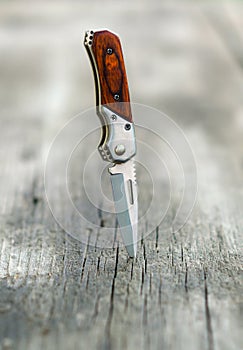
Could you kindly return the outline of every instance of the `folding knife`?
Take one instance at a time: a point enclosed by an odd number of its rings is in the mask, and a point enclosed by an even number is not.
[[[92,66],[94,76],[96,91],[96,110],[102,125],[102,134],[98,149],[104,161],[110,162],[114,165],[108,169],[110,174],[116,215],[121,234],[128,253],[130,257],[135,257],[137,249],[137,233],[138,215],[137,192],[135,165],[133,159],[136,153],[136,144],[134,127],[131,110],[128,85],[122,51],[121,44],[118,36],[107,30],[94,31],[90,30],[85,33],[84,44],[87,50]]]

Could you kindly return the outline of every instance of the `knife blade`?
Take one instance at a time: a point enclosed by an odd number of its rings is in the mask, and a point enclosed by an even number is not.
[[[113,195],[116,212],[121,234],[128,253],[130,257],[136,257],[137,249],[137,223],[138,219],[137,214],[138,214],[137,199],[137,190],[136,177],[135,166],[133,160],[130,160],[125,163],[117,164],[110,168],[109,167],[109,171],[111,176],[111,182],[113,191]]]

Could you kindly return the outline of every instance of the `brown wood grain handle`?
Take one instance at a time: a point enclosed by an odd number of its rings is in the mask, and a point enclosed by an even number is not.
[[[125,68],[121,45],[120,41],[117,35],[106,30],[100,31],[90,31],[86,33],[85,41],[85,45],[89,54],[92,63],[96,84],[96,95],[97,105],[105,105],[114,112],[132,123],[132,116],[130,102],[128,83]]]

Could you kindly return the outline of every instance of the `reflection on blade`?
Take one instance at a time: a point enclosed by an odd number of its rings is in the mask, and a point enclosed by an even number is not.
[[[137,227],[138,217],[137,194],[137,188],[136,181],[135,166],[132,160],[130,160],[125,163],[117,164],[108,169],[111,175],[111,179],[115,208],[120,229],[121,234],[128,253],[130,257],[136,257],[137,245]]]

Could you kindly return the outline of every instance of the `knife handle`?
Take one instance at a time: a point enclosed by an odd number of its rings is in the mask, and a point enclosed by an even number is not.
[[[112,111],[128,121],[132,123],[132,116],[130,102],[128,83],[126,73],[120,40],[117,35],[106,30],[100,31],[87,31],[85,37],[84,43],[89,55],[93,69],[96,88],[96,105],[98,106],[105,105]]]

